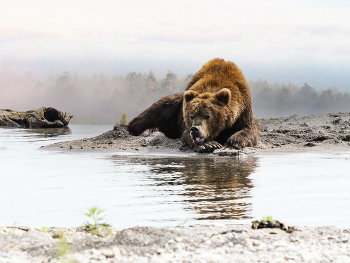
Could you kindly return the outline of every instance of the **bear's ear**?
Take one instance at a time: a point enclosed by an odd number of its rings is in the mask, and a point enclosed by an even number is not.
[[[199,95],[199,93],[195,91],[191,90],[187,91],[184,94],[185,103],[186,102],[188,102],[195,98],[195,97]]]
[[[219,101],[225,105],[228,105],[229,101],[230,103],[231,97],[231,91],[229,89],[225,88],[222,89],[215,94],[215,98]]]

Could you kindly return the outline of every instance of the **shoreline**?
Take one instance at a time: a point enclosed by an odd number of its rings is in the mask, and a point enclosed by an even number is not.
[[[263,119],[258,120],[260,128],[260,139],[257,146],[245,148],[239,151],[235,150],[215,150],[214,153],[195,153],[189,149],[181,151],[183,144],[179,139],[172,139],[168,138],[159,132],[150,133],[146,132],[139,136],[132,136],[120,126],[115,126],[114,130],[107,131],[98,136],[71,141],[60,142],[40,147],[46,149],[60,150],[64,151],[68,150],[80,152],[94,151],[109,152],[119,152],[141,154],[174,154],[185,155],[212,156],[263,155],[275,155],[301,153],[329,153],[350,151],[350,113],[331,113],[327,114],[304,116],[299,116],[295,115],[287,117]]]
[[[0,262],[110,262],[350,262],[350,229],[334,227],[335,226],[313,227],[297,226],[291,234],[276,228],[269,228],[253,230],[250,225],[232,225],[230,226],[200,226],[184,228],[161,228],[142,226],[136,226],[118,231],[114,229],[112,235],[102,238],[85,232],[80,228],[49,228],[44,232],[37,229],[0,227]],[[57,238],[58,230],[64,234]]]

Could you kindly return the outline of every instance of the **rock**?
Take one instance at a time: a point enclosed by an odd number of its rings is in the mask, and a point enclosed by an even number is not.
[[[70,120],[73,116],[69,115],[65,112],[58,111],[54,108],[50,107],[46,108],[47,107],[43,107],[36,110],[31,110],[23,112],[16,111],[8,109],[0,110],[0,126],[14,127],[19,128],[61,128],[67,126]]]
[[[236,156],[240,155],[240,151],[235,149],[217,149],[213,151],[213,154],[216,154],[220,156]]]
[[[315,145],[317,144],[310,142],[307,143],[303,146],[308,147],[312,147],[317,146]]]
[[[182,240],[182,238],[178,237],[176,237],[175,240],[177,242],[181,242]]]
[[[103,255],[107,258],[113,258],[115,255],[114,251],[111,249],[110,249],[105,248],[101,249],[102,256]]]
[[[252,221],[252,223],[251,228],[253,229],[272,228],[278,228],[289,233],[293,233],[293,231],[298,231],[298,229],[292,226],[287,226],[287,225],[276,220],[277,221],[271,220],[273,221],[267,220],[268,221],[262,220],[255,220],[257,221]]]

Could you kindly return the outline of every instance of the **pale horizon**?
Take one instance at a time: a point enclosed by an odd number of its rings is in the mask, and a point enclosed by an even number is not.
[[[129,72],[147,73],[152,69],[158,77],[163,77],[169,69],[181,76],[195,73],[204,63],[213,58],[218,57],[235,62],[242,70],[248,80],[265,79],[270,82],[289,82],[299,85],[306,83],[317,88],[336,88],[350,92],[350,47],[350,21],[348,17],[350,10],[350,3],[343,1],[256,1],[208,1],[145,1],[135,0],[127,1],[97,0],[85,1],[47,1],[41,0],[31,1],[19,0],[17,1],[3,1],[0,6],[0,45],[0,70],[15,73],[31,72],[40,76],[67,71],[80,74],[104,73],[109,74],[125,74]]]

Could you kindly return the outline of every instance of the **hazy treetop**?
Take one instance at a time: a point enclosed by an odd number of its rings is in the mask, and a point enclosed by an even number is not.
[[[51,106],[74,115],[71,123],[86,124],[114,124],[118,122],[124,123],[139,114],[159,99],[164,96],[184,91],[192,75],[180,77],[169,69],[166,74],[162,76],[157,75],[150,71],[146,74],[131,72],[125,75],[94,74],[87,76],[65,72],[54,75],[49,75],[42,79],[37,78],[31,74],[25,74],[21,76],[0,74],[0,108],[8,108],[21,111]],[[318,89],[306,83],[301,86],[290,83],[271,83],[265,80],[249,81],[252,97],[253,112],[255,117],[262,118],[286,116],[295,114],[304,115],[335,112],[350,112],[350,93],[341,92],[336,89]]]

